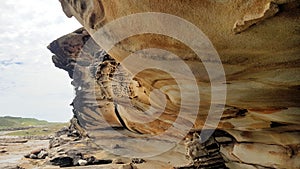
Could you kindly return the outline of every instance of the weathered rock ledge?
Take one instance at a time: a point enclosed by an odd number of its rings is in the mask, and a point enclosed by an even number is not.
[[[187,112],[195,105],[199,105],[199,111],[195,123],[187,116],[179,125],[184,126],[184,123],[193,123],[193,128],[188,136],[183,137],[187,140],[175,144],[174,148],[160,155],[147,159],[142,168],[154,168],[151,164],[163,168],[171,167],[192,168],[224,167],[224,163],[230,168],[300,168],[300,89],[300,35],[299,31],[300,15],[299,0],[255,0],[251,1],[233,0],[224,1],[216,0],[189,0],[183,1],[169,0],[163,1],[155,0],[151,1],[139,0],[94,0],[90,1],[70,0],[61,0],[64,11],[68,17],[75,16],[85,27],[58,39],[50,44],[49,49],[54,53],[53,60],[56,66],[67,71],[73,80],[72,84],[75,88],[76,96],[72,104],[74,108],[74,116],[79,122],[81,133],[91,139],[93,143],[99,146],[111,145],[112,154],[100,148],[94,151],[100,154],[106,152],[110,157],[119,152],[120,146],[116,142],[123,140],[122,150],[134,150],[145,153],[158,147],[168,146],[175,143],[153,140],[156,144],[150,145],[142,144],[134,139],[163,133],[175,123],[180,107],[180,90],[175,81],[169,74],[154,69],[150,69],[139,73],[131,79],[132,68],[125,65],[120,65],[125,58],[136,51],[148,48],[162,48],[172,52],[184,60],[195,76],[200,89],[201,103],[190,100],[190,107],[185,107]],[[211,102],[210,86],[211,82],[203,64],[209,63],[214,64],[209,58],[209,52],[206,60],[199,61],[192,50],[182,43],[172,38],[154,34],[136,35],[123,40],[107,53],[98,46],[106,46],[95,37],[95,33],[108,23],[123,16],[141,12],[162,12],[178,16],[189,21],[202,30],[212,42],[220,57],[226,76],[227,91],[225,107],[216,132],[208,141],[202,144],[197,144],[197,133],[202,130],[210,105],[218,105],[219,102]],[[145,120],[150,115],[146,113],[151,103],[161,108],[162,99],[160,95],[150,95],[155,88],[159,90],[165,95],[167,99],[165,108],[160,116],[155,116],[155,120],[148,123],[137,123]],[[162,63],[173,62],[171,57],[148,57],[149,63],[154,60]],[[130,27],[120,30],[108,30],[112,32],[130,31]],[[195,93],[189,92],[186,97],[194,98]],[[173,132],[169,137],[182,137]],[[115,135],[113,131],[117,131],[123,135]],[[131,106],[126,103],[126,98],[130,100]],[[185,81],[185,85],[189,87],[189,81]]]

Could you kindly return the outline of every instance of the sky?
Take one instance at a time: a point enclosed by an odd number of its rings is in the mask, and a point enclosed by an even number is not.
[[[57,68],[53,65],[51,58],[53,54],[46,47],[54,40],[81,27],[81,26],[75,18],[67,18],[62,11],[59,0],[0,0],[0,21],[1,25],[0,30],[0,116],[6,116],[31,117],[54,122],[65,122],[71,119],[72,115],[72,108],[70,105],[74,96],[73,88],[71,85],[71,80],[65,71]]]

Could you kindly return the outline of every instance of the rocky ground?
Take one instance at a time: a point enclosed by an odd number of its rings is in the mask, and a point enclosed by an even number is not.
[[[36,160],[32,161],[25,157],[27,153],[33,152],[37,152],[41,150],[46,150],[49,146],[49,141],[55,136],[55,132],[61,128],[70,124],[66,123],[51,123],[31,118],[27,118],[15,117],[5,116],[7,117],[0,117],[0,169],[24,168],[28,168],[29,164],[37,166],[43,164],[45,160]],[[45,154],[42,154],[39,156],[45,158]]]
[[[31,138],[25,139],[24,137],[16,136],[9,136],[5,135],[8,134],[8,131],[3,131],[1,132],[0,133],[0,168],[3,169],[8,169],[17,168],[18,164],[22,163],[23,160],[24,162],[24,155],[29,152],[33,149],[40,148],[44,148],[48,147],[49,141],[42,138],[42,139],[35,138],[29,139]],[[9,132],[13,132],[14,131],[9,131]]]
[[[10,134],[17,131],[4,131],[0,132],[0,169],[48,169],[65,168],[88,169],[143,169],[162,168],[179,169],[192,168],[196,165],[203,169],[203,165],[215,165],[225,169],[222,157],[218,154],[219,148],[219,144],[214,140],[209,140],[204,147],[198,143],[199,136],[195,133],[190,138],[174,147],[174,148],[167,152],[154,157],[136,158],[120,156],[113,154],[121,149],[128,149],[145,151],[158,147],[167,146],[171,143],[155,140],[150,141],[155,144],[148,145],[140,142],[133,143],[129,141],[125,148],[115,143],[123,139],[121,138],[117,139],[111,135],[106,135],[105,131],[99,131],[99,133],[103,139],[103,144],[107,144],[104,142],[111,142],[111,151],[104,150],[104,147],[99,144],[95,144],[95,141],[91,137],[84,135],[79,131],[81,130],[75,119],[72,119],[70,127],[64,127],[55,133],[50,134],[48,137],[44,136],[11,136]],[[199,157],[209,157],[212,153],[215,159],[213,163],[209,161],[199,161]],[[202,149],[203,153],[193,153],[197,149]],[[126,134],[126,130],[121,130],[120,128],[119,132]],[[212,147],[209,149],[205,149],[205,147]],[[186,154],[188,158],[181,158],[185,156]],[[183,166],[182,164],[187,164]]]
[[[17,135],[11,133],[25,133],[29,131],[18,130],[2,131],[0,133],[0,169],[43,169],[70,168],[87,169],[91,168],[108,169],[120,169],[143,168],[147,168],[155,166],[167,168],[173,168],[172,166],[156,160],[157,159],[149,159],[145,160],[140,158],[120,158],[105,151],[91,141],[91,138],[82,135],[76,121],[73,121],[69,127],[64,127],[55,133],[51,133],[47,136],[43,135],[36,136],[22,135],[17,136]]]

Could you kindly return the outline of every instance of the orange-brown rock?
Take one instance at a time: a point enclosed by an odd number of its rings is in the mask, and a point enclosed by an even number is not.
[[[86,36],[88,32],[95,41],[102,48],[107,49],[107,43],[114,38],[110,35],[105,39],[99,39],[96,34],[106,25],[122,17],[143,12],[159,12],[177,16],[192,23],[204,33],[212,43],[218,53],[224,69],[226,82],[221,79],[215,81],[227,83],[227,90],[225,106],[222,110],[223,114],[218,129],[226,132],[233,137],[230,143],[221,144],[221,151],[228,167],[233,168],[255,168],[259,167],[280,168],[299,168],[300,121],[300,35],[299,31],[300,13],[298,0],[255,0],[251,1],[235,0],[167,0],[163,1],[159,0],[94,0],[90,1],[74,0],[60,0],[64,11],[68,17],[75,16],[87,31],[72,34],[68,37],[79,37]],[[163,133],[172,126],[177,117],[182,97],[189,98],[188,106],[184,107],[185,116],[178,124],[180,128],[188,124],[193,124],[193,130],[200,131],[204,125],[210,105],[215,106],[221,103],[222,99],[212,99],[211,88],[211,80],[203,65],[209,64],[218,67],[218,62],[209,59],[213,50],[207,48],[207,56],[203,56],[204,60],[200,61],[188,45],[170,37],[149,33],[132,36],[120,41],[111,50],[107,51],[112,58],[104,61],[96,57],[96,53],[87,55],[81,55],[69,49],[66,57],[70,58],[76,53],[77,70],[67,70],[81,82],[75,84],[78,95],[74,102],[79,121],[91,136],[100,137],[96,129],[100,129],[103,125],[102,116],[112,126],[126,128],[132,132],[143,134],[155,134]],[[191,88],[191,80],[181,76],[182,81],[186,89],[183,96],[176,80],[167,73],[156,69],[148,69],[140,72],[131,79],[131,74],[138,70],[141,65],[137,61],[123,64],[127,57],[136,52],[149,48],[157,48],[169,51],[181,58],[177,60],[172,56],[158,55],[149,56],[143,52],[139,56],[146,59],[148,63],[160,63],[169,67],[182,67],[180,60],[187,65],[195,77],[200,90],[200,103],[195,98],[195,92]],[[136,27],[142,30],[148,27],[162,28],[167,24],[153,20],[149,25],[143,25],[139,28],[139,22],[133,22],[117,30],[113,29],[105,30],[108,35],[130,32],[132,27]],[[198,119],[190,118],[189,113],[195,106],[199,106]],[[65,44],[73,44],[67,37],[56,41],[59,49]],[[82,49],[85,43],[80,40],[73,45],[72,49]],[[163,114],[147,111],[151,105],[155,105],[157,110],[163,109]],[[93,77],[87,68],[95,68],[95,73]],[[182,29],[182,25],[176,25],[175,29]],[[124,98],[129,98],[130,102],[129,106]],[[155,121],[146,122],[154,116]],[[119,68],[118,63],[122,64],[123,68]],[[157,88],[160,92],[154,93]],[[54,58],[65,58],[60,56]]]

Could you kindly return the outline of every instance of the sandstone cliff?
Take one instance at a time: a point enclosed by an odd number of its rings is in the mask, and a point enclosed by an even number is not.
[[[141,0],[101,0],[85,1],[61,0],[63,9],[68,17],[75,16],[84,27],[51,43],[49,49],[54,53],[53,60],[56,66],[67,71],[72,79],[77,94],[73,102],[74,114],[85,133],[98,145],[104,147],[108,144],[119,145],[120,140],[124,140],[120,147],[126,149],[122,151],[114,146],[107,148],[112,154],[150,156],[157,154],[156,159],[167,166],[212,167],[220,167],[225,163],[228,168],[299,168],[300,118],[300,75],[300,40],[299,27],[300,19],[299,0],[255,0],[251,1],[233,0],[185,0],[181,1],[171,0],[162,1],[158,0],[149,1]],[[150,31],[121,39],[111,49],[108,44],[114,41],[114,34],[124,35],[128,32],[153,29],[157,31],[172,32],[172,28],[183,31],[186,25],[172,25],[170,19],[167,25],[163,21],[165,14],[160,18],[147,17],[142,20],[132,20],[120,29],[102,29],[106,25],[121,17],[142,12],[163,13],[179,17],[194,24],[205,34],[211,43],[204,42],[201,51],[203,56],[197,59],[197,50],[173,37],[157,34]],[[214,122],[219,122],[215,133],[209,138],[203,138],[205,134],[198,137],[198,133],[205,131],[209,134],[214,128]],[[178,57],[160,51],[148,54],[146,48],[164,49],[171,52]],[[174,78],[172,72],[174,68],[183,70],[183,74]],[[192,41],[198,37],[193,32],[187,34],[181,33]],[[126,58],[140,51],[133,60],[126,61]],[[164,154],[154,151],[167,147]],[[186,151],[180,139],[186,139]],[[192,141],[200,137],[199,145]],[[147,63],[149,67],[139,72]],[[183,129],[189,129],[186,137]],[[183,75],[190,72],[193,77]],[[139,138],[148,139],[140,142]],[[221,77],[223,69],[225,78]],[[102,30],[101,38],[97,37]],[[197,87],[197,93],[195,90],[194,81]],[[192,112],[197,110],[196,117]],[[163,134],[163,138],[155,137]],[[219,56],[220,61],[213,56]]]

